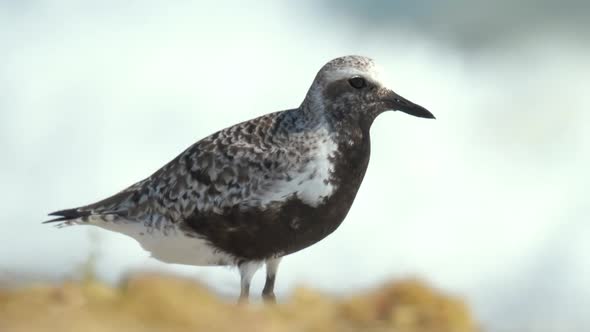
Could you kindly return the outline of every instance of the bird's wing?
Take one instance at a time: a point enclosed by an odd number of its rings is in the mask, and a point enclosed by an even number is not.
[[[294,194],[297,189],[296,183],[305,171],[305,157],[285,145],[285,137],[278,134],[276,124],[282,112],[276,112],[227,128],[201,140],[194,144],[149,177],[110,197],[96,203],[75,209],[63,210],[50,214],[60,217],[52,221],[61,221],[95,215],[112,215],[146,223],[179,222],[196,213],[214,213],[223,214],[225,209],[239,206],[240,208],[261,207]]]

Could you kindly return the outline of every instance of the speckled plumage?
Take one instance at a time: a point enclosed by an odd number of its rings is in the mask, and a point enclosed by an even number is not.
[[[166,262],[197,265],[238,265],[242,274],[242,297],[247,296],[251,276],[260,264],[267,261],[267,286],[264,294],[270,297],[279,260],[283,256],[300,250],[319,241],[336,229],[344,219],[353,202],[368,165],[370,150],[369,129],[374,119],[383,111],[396,108],[417,116],[432,117],[424,108],[409,102],[381,85],[372,59],[358,56],[348,56],[332,60],[319,71],[300,108],[272,113],[221,130],[197,142],[149,177],[110,197],[90,205],[52,213],[62,225],[90,224],[131,236],[156,258]],[[361,77],[365,85],[357,89],[350,80],[354,77]]]

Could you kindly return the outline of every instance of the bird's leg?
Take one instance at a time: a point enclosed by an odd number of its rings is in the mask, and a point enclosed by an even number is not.
[[[265,301],[272,303],[276,303],[276,300],[274,292],[274,287],[278,266],[281,260],[281,257],[270,259],[266,261],[266,281],[262,292],[262,296]]]
[[[240,296],[237,303],[247,303],[248,301],[250,285],[252,279],[256,271],[257,271],[261,264],[260,262],[243,262],[238,265],[239,270],[241,279],[241,289]]]

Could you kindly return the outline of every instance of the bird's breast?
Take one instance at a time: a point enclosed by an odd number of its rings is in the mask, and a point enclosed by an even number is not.
[[[283,154],[287,160],[282,160],[280,164],[287,165],[284,169],[273,170],[273,174],[267,174],[268,179],[261,180],[263,189],[258,191],[242,203],[242,205],[265,208],[282,204],[289,199],[294,198],[311,207],[318,207],[337,190],[337,183],[332,179],[335,169],[334,160],[338,147],[336,141],[326,133],[320,132],[294,138],[290,146],[286,147]]]
[[[272,187],[265,187],[259,196],[245,204],[239,204],[227,208],[221,213],[196,213],[185,221],[190,230],[206,240],[217,248],[236,257],[246,259],[264,259],[293,253],[309,246],[321,240],[338,228],[348,213],[361,183],[368,163],[369,151],[367,142],[356,142],[352,144],[345,140],[339,140],[319,136],[313,145],[308,146],[307,154],[294,156],[293,162],[289,168],[289,176],[273,182]]]

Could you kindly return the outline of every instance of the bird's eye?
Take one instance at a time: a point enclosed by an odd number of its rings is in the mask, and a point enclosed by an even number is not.
[[[361,77],[357,76],[349,79],[349,84],[356,89],[361,89],[365,87],[366,87],[367,83],[365,79]]]

